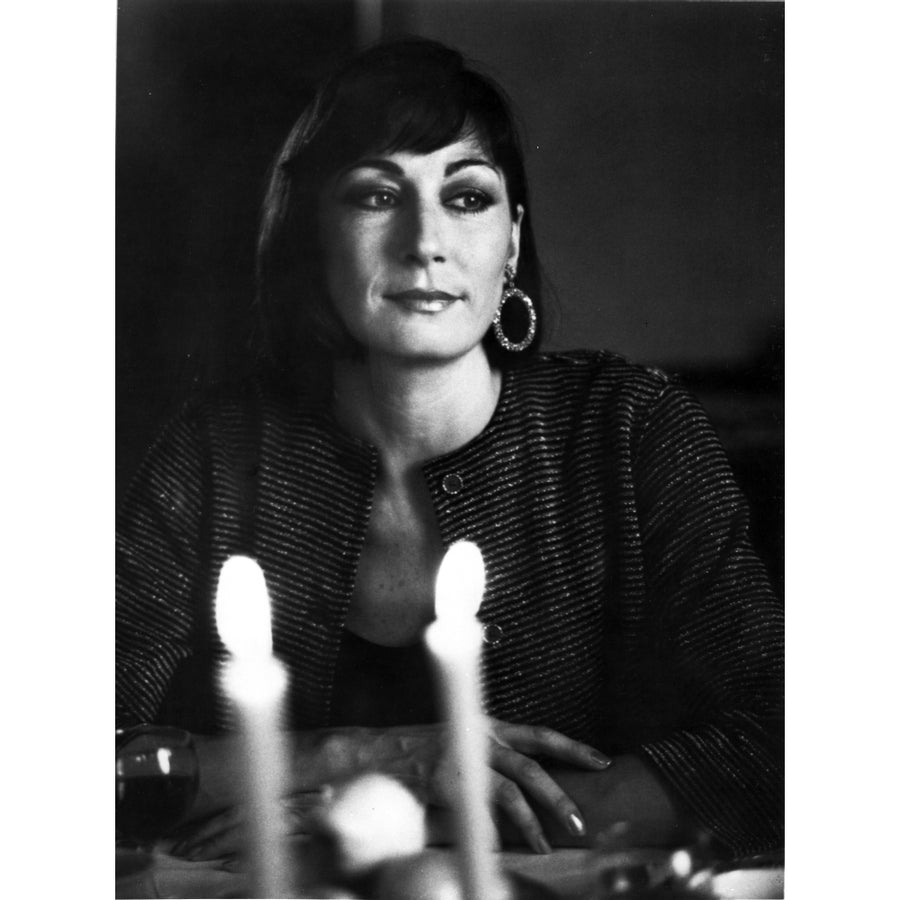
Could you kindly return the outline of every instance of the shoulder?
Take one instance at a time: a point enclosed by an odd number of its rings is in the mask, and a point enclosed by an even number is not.
[[[536,356],[518,371],[524,378],[541,379],[560,379],[574,381],[592,380],[596,379],[622,383],[626,382],[645,383],[652,389],[657,389],[677,380],[674,376],[658,368],[635,363],[624,356],[609,350],[581,350],[545,352]]]
[[[180,476],[203,467],[213,457],[232,454],[249,440],[254,440],[263,426],[285,424],[314,406],[310,403],[305,405],[298,393],[265,376],[256,375],[237,380],[212,384],[187,398],[166,420],[145,453],[140,469],[150,469],[164,473],[171,470]]]
[[[317,413],[321,407],[312,396],[266,374],[256,374],[237,380],[220,382],[212,385],[187,400],[172,422],[199,429],[213,436],[241,430],[260,421],[283,421]]]
[[[544,433],[576,440],[599,440],[619,442],[636,454],[647,436],[665,443],[673,430],[684,429],[707,431],[709,427],[705,413],[696,399],[684,386],[679,377],[655,367],[637,364],[615,352],[576,350],[541,354],[510,374],[507,406],[512,421],[528,422],[530,427],[543,426]]]
[[[321,391],[291,384],[263,373],[239,381],[217,384],[186,406],[183,415],[191,419],[203,445],[205,454],[215,467],[254,469],[258,466],[286,465],[289,459],[294,466],[332,466],[343,473],[361,466],[367,471],[371,467],[374,449],[360,439],[343,431],[336,422],[325,394]]]
[[[656,402],[667,388],[678,385],[678,378],[654,367],[637,364],[619,354],[606,350],[572,350],[540,354],[520,369],[515,370],[513,381],[518,392],[544,398],[549,403],[609,403],[623,405],[648,406]]]

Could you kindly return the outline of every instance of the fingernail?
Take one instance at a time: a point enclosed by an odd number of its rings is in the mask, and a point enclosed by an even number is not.
[[[591,752],[590,756],[595,763],[603,768],[608,768],[612,764],[612,760],[605,756],[597,752]]]
[[[550,845],[544,836],[541,835],[536,838],[536,842],[539,850],[542,854],[546,855],[552,853],[552,849]]]
[[[576,836],[583,836],[586,832],[585,826],[581,818],[573,813],[568,816],[567,820],[569,831]]]

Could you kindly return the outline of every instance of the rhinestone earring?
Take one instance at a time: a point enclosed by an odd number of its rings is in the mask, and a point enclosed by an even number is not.
[[[498,343],[506,350],[512,352],[520,352],[526,349],[533,341],[536,333],[537,318],[532,299],[514,285],[515,272],[511,265],[507,265],[504,270],[505,282],[501,300],[493,318],[492,327]],[[528,327],[525,336],[518,342],[512,341],[504,332],[501,318],[503,309],[506,303],[514,299],[524,304],[528,318]]]

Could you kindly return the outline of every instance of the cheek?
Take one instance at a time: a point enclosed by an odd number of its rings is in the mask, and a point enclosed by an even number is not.
[[[510,240],[508,232],[498,229],[477,242],[475,246],[477,251],[472,258],[477,260],[477,266],[480,273],[482,286],[485,291],[492,294],[496,293],[498,299],[502,288],[504,268],[509,258],[510,252]]]
[[[357,293],[371,281],[375,273],[375,265],[376,255],[373,249],[371,239],[354,231],[335,229],[326,235],[324,256],[327,285],[334,299],[340,302],[355,299],[352,295]]]

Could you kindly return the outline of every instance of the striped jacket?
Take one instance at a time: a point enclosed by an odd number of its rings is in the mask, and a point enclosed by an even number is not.
[[[695,400],[671,378],[608,353],[574,352],[546,355],[505,375],[498,406],[484,431],[463,447],[422,466],[444,543],[472,539],[484,555],[488,583],[480,616],[491,639],[484,648],[484,687],[488,713],[504,720],[548,726],[612,753],[637,752],[654,765],[701,823],[739,854],[780,846],[783,839],[783,610],[748,539],[748,509],[709,421]],[[333,670],[370,511],[378,462],[375,449],[340,430],[326,407],[256,379],[189,404],[154,444],[126,495],[117,530],[117,722],[172,721],[201,732],[222,728],[224,719],[211,674],[222,649],[211,625],[211,600],[219,568],[229,554],[248,551],[261,562],[272,598],[275,652],[290,666],[290,721],[297,728],[328,726]]]

